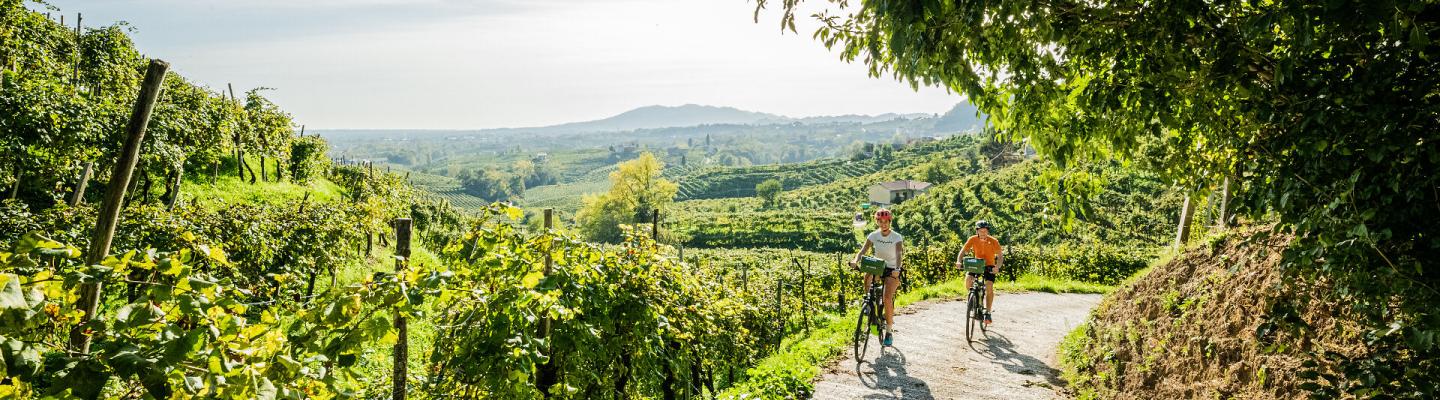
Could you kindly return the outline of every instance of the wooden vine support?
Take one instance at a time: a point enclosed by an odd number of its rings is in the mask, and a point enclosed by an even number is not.
[[[1174,244],[1174,249],[1183,249],[1188,241],[1190,236],[1190,227],[1194,211],[1194,196],[1190,194],[1186,194],[1184,201],[1182,210],[1177,228],[1177,232]]]
[[[547,360],[537,368],[536,380],[538,389],[544,397],[550,398],[550,389],[558,382],[557,369],[555,365],[549,338],[551,329],[551,322],[547,315],[542,314],[538,328],[537,337],[545,341]],[[543,273],[547,278],[552,272],[553,265],[552,248],[554,242],[553,237],[545,245],[545,261]],[[547,208],[543,210],[544,235],[552,235],[553,219],[553,209]]]
[[[69,202],[72,207],[77,206],[84,202],[84,195],[88,182],[92,175],[92,171],[94,166],[94,161],[86,162],[86,163],[79,181],[75,190],[72,194]]]
[[[393,349],[393,374],[392,399],[397,400],[404,400],[407,394],[408,360],[408,321],[403,313],[397,313],[394,323],[397,335],[397,341]],[[398,218],[393,221],[396,234],[396,273],[400,274],[406,269],[409,263],[411,253],[410,249],[412,220],[408,218]]]
[[[847,304],[845,297],[845,291],[846,283],[844,278],[843,257],[843,253],[836,253],[836,274],[839,284],[837,285],[838,309],[842,315],[846,313]]]
[[[164,78],[170,65],[164,61],[153,58],[149,65],[130,119],[127,125],[127,139],[122,148],[100,210],[96,226],[92,233],[90,245],[86,254],[86,265],[98,265],[108,255],[118,220],[118,215],[139,156],[139,152],[150,117],[161,91]],[[98,319],[97,314],[102,287],[99,282],[82,284],[76,307],[84,312],[81,322],[71,330],[69,344],[71,353],[88,354],[91,341],[87,326],[91,320]]]
[[[786,326],[785,321],[785,315],[783,311],[783,278],[777,276],[775,284],[776,294],[776,316],[778,327],[775,337],[775,352],[779,353],[781,349]]]

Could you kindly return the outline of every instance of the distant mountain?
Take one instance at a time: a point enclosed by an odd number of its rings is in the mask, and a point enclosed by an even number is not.
[[[842,124],[871,124],[902,120],[934,119],[933,114],[915,113],[902,114],[888,113],[876,115],[857,115],[819,116],[796,118],[774,114],[742,110],[737,108],[687,104],[679,106],[645,106],[603,119],[537,127],[484,129],[480,130],[372,130],[356,129],[324,130],[323,135],[330,136],[337,134],[354,138],[406,137],[412,134],[478,135],[483,136],[505,136],[521,134],[550,136],[610,132],[619,132],[663,128],[685,128],[706,125],[743,125],[798,124],[811,125]],[[965,103],[958,103],[954,109],[937,119],[935,130],[940,133],[950,133],[975,129],[983,125],[975,117],[975,108]]]
[[[680,106],[647,106],[628,111],[615,116],[599,120],[563,124],[537,128],[521,128],[525,129],[540,129],[555,133],[568,133],[622,131],[653,128],[684,127],[711,124],[752,124],[773,121],[789,120],[789,118],[772,114],[740,110],[735,108],[688,104]]]
[[[968,103],[961,102],[956,104],[953,108],[937,119],[933,130],[939,133],[970,132],[982,130],[985,125],[986,116],[980,113],[976,107]]]
[[[800,118],[791,120],[807,124],[851,123],[870,123],[890,121],[898,119],[911,119],[928,118],[933,114],[917,113],[900,114],[894,113],[885,113],[877,115],[857,115],[853,114],[836,116],[821,116]]]

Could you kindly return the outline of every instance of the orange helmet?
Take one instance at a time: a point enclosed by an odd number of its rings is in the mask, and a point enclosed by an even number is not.
[[[875,217],[877,221],[884,220],[892,220],[893,218],[892,212],[889,209],[882,208],[875,212]]]

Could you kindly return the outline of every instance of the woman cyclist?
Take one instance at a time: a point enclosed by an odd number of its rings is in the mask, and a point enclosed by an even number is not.
[[[883,300],[886,332],[882,333],[882,343],[886,346],[893,346],[893,332],[894,296],[899,284],[899,273],[903,267],[901,263],[904,251],[902,243],[902,235],[892,230],[891,225],[893,216],[890,210],[882,208],[876,211],[874,217],[880,227],[868,235],[864,244],[858,253],[849,263],[852,268],[857,268],[861,258],[873,249],[875,257],[885,261],[886,267],[882,275],[884,288]],[[869,288],[874,278],[871,274],[864,274],[864,287]]]

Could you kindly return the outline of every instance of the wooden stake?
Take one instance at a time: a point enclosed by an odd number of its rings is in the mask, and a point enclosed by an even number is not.
[[[1173,246],[1177,249],[1183,249],[1188,241],[1190,234],[1190,225],[1194,211],[1194,207],[1192,203],[1193,195],[1186,194],[1182,208],[1182,210],[1177,228],[1177,235]]]
[[[778,353],[782,345],[783,339],[785,332],[785,318],[783,310],[783,279],[777,276],[776,279],[776,299],[777,303],[776,310],[776,318],[778,326],[775,342],[776,349],[775,352]]]
[[[408,329],[406,316],[402,314],[396,316],[394,324],[397,334],[397,341],[394,346],[393,357],[393,376],[392,399],[397,400],[404,400],[407,394],[408,360]],[[408,218],[398,218],[393,221],[396,231],[396,246],[395,253],[397,257],[396,266],[396,274],[400,273],[406,269],[410,258],[410,248],[412,220]]]
[[[121,204],[125,195],[125,189],[132,177],[139,155],[140,148],[153,109],[162,89],[163,80],[169,66],[164,60],[152,59],[150,63],[127,127],[128,139],[123,146],[98,217],[97,225],[92,233],[90,246],[86,254],[86,265],[99,264],[108,254],[116,227]],[[82,284],[77,307],[85,313],[81,323],[72,329],[70,337],[70,351],[88,355],[91,337],[86,326],[90,320],[96,319],[102,286],[97,282]]]
[[[1219,218],[1218,225],[1222,230],[1228,228],[1230,215],[1229,212],[1229,204],[1232,196],[1231,185],[1231,179],[1227,177],[1223,180],[1222,187],[1222,192],[1219,210]]]
[[[72,83],[78,88],[79,83],[79,71],[82,60],[83,54],[80,49],[81,48],[80,43],[81,42],[83,15],[78,12],[76,20],[77,24],[75,30],[77,50],[77,59],[74,67]]]
[[[84,169],[75,190],[72,194],[70,201],[72,207],[77,206],[82,203],[84,199],[84,195],[89,179],[91,178],[94,162],[92,161],[86,163]]]
[[[557,371],[553,363],[553,357],[538,367],[536,380],[538,389],[544,397],[549,398],[551,389],[557,381]],[[547,316],[542,314],[537,335],[541,340],[545,340],[546,349],[545,354],[551,356],[549,337],[551,329],[551,322]],[[545,258],[544,273],[547,277],[551,274],[553,266],[552,253],[553,238],[545,245]],[[547,207],[543,211],[544,235],[551,235],[553,224],[553,209]]]
[[[838,253],[836,255],[836,261],[837,269],[836,274],[837,278],[838,306],[839,311],[842,315],[846,313],[846,305],[844,289],[846,285],[844,281],[842,254]]]

